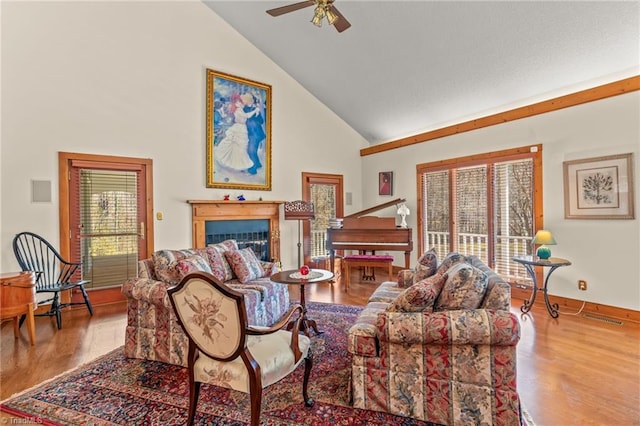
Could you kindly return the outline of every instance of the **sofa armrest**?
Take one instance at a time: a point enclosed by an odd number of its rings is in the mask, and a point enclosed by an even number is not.
[[[126,281],[123,285],[121,291],[125,298],[145,301],[154,305],[160,306],[172,309],[167,292],[167,290],[170,286],[168,283],[161,281],[145,278],[134,278]]]
[[[516,345],[520,338],[520,325],[516,316],[508,311],[498,311],[482,309],[473,310],[458,310],[428,313],[424,312],[407,313],[379,312],[376,323],[377,336],[381,343],[409,345],[421,344],[468,345]]]
[[[265,276],[270,276],[278,272],[280,272],[280,268],[278,263],[274,262],[260,261],[262,267],[265,273]]]
[[[409,287],[414,284],[415,269],[405,269],[399,271],[397,278],[399,288],[405,288]]]

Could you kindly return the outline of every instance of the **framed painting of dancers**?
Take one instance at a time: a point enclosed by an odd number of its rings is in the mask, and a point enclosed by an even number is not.
[[[207,187],[258,190],[271,190],[271,86],[266,84],[212,70],[207,68],[207,119]]]

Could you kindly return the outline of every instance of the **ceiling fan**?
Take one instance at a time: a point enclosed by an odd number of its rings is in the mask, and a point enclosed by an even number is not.
[[[268,10],[266,12],[272,16],[276,17],[284,14],[315,5],[314,15],[311,21],[316,26],[321,27],[323,19],[326,17],[329,24],[334,26],[338,32],[342,32],[349,28],[351,25],[333,4],[335,0],[308,0]]]

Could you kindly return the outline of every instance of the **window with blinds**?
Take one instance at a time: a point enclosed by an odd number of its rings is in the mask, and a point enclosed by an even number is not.
[[[541,154],[539,149],[534,152],[518,149],[482,155],[481,159],[475,157],[456,159],[418,166],[421,198],[421,240],[425,250],[434,246],[441,256],[451,251],[477,256],[506,279],[522,282],[531,280],[525,270],[511,260],[515,256],[530,255],[532,251],[531,242],[534,234],[536,211],[543,208],[536,203],[535,190],[536,174],[540,174]]]
[[[79,194],[80,246],[83,278],[91,280],[90,288],[119,286],[130,277],[135,277],[137,272],[139,219],[138,204],[138,177],[136,171],[95,170],[79,169]]]

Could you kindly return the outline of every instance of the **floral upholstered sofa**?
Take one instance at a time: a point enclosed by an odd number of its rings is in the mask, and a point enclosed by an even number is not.
[[[415,270],[400,271],[397,282],[384,282],[376,289],[365,308],[349,331],[348,350],[353,355],[351,385],[353,404],[356,408],[387,412],[444,425],[520,425],[521,421],[519,397],[516,388],[516,345],[521,337],[518,318],[510,312],[510,286],[476,257],[467,257],[454,253],[448,254],[439,265],[433,248],[421,257]]]
[[[288,287],[283,284],[272,282],[269,277],[277,271],[275,263],[259,261],[250,248],[239,249],[235,240],[229,240],[221,243],[198,249],[170,250],[155,251],[150,259],[138,261],[138,277],[125,282],[122,287],[122,292],[127,300],[128,310],[125,340],[125,356],[133,358],[139,358],[164,362],[183,366],[187,366],[188,339],[177,322],[175,314],[168,297],[167,289],[179,283],[183,277],[189,273],[198,271],[210,273],[234,289],[244,293],[249,325],[269,326],[276,322],[287,310],[290,304]]]

